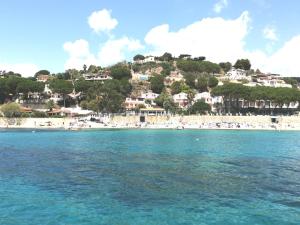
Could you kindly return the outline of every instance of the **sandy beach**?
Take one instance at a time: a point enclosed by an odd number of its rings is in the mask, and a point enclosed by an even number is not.
[[[90,118],[9,118],[11,119],[4,118],[0,118],[0,128],[4,129],[6,128],[19,129],[53,129],[74,130],[97,129],[179,129],[177,130],[186,129],[212,129],[257,130],[300,130],[300,117],[296,116],[277,117],[263,116],[149,116],[145,118],[145,122],[140,122],[140,116],[113,116],[115,117],[106,118],[99,122],[91,121]]]

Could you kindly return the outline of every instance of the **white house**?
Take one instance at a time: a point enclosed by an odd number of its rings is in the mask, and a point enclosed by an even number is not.
[[[130,97],[126,98],[124,105],[125,103],[125,109],[128,110],[136,109],[139,105],[145,105],[145,102],[143,98],[137,98]]]
[[[173,98],[174,102],[178,104],[180,108],[186,108],[188,104],[188,98],[186,93],[182,92],[181,93],[173,95]]]
[[[257,79],[257,82],[264,86],[271,87],[275,87],[275,88],[279,87],[283,87],[292,88],[292,85],[290,84],[286,84],[283,80],[274,78],[268,79],[263,79],[259,78],[261,79]]]
[[[50,77],[49,75],[38,75],[37,78],[37,82],[44,82],[44,83],[48,81]]]
[[[221,96],[214,96],[213,98],[209,92],[203,92],[201,93],[197,93],[194,98],[194,102],[196,102],[200,100],[202,100],[206,103],[210,105],[212,107],[212,111],[216,111],[216,105],[218,104],[222,104],[223,102],[223,97]]]
[[[212,103],[212,98],[209,92],[204,92],[200,93],[197,93],[194,98],[194,102],[196,102],[200,100],[202,100],[206,103],[211,105]]]
[[[108,73],[94,74],[89,73],[87,74],[83,74],[84,79],[88,81],[103,81],[112,79],[112,78]]]
[[[143,61],[144,63],[151,62],[155,62],[155,57],[153,56],[146,56],[144,60]]]
[[[145,93],[142,93],[141,95],[141,99],[148,100],[152,103],[149,104],[154,105],[155,105],[154,100],[160,95],[152,92],[153,91],[149,91]]]
[[[141,94],[141,98],[145,99],[146,100],[155,100],[159,95],[159,94],[151,92],[152,91],[148,91],[148,92]]]
[[[245,80],[250,80],[251,78],[246,76],[246,71],[241,69],[237,69],[233,67],[232,66],[231,70],[226,73],[226,75],[229,79],[230,80],[242,80],[247,79]]]

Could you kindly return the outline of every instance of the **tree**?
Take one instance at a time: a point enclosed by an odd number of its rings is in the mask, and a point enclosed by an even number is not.
[[[99,72],[101,68],[94,65],[90,65],[87,71],[89,73],[94,73],[95,74]]]
[[[88,103],[88,108],[95,111],[99,112],[108,113],[114,113],[121,112],[123,109],[122,104],[124,100],[124,98],[120,93],[115,90],[105,86],[106,85],[100,85],[95,89],[93,90],[93,94],[92,94],[94,99],[90,101],[89,105]]]
[[[151,76],[150,82],[151,90],[155,93],[161,93],[164,87],[164,77],[161,75],[156,75],[152,77]]]
[[[249,60],[247,59],[238,59],[234,65],[235,68],[237,69],[250,70],[251,68],[251,64]]]
[[[184,60],[178,60],[177,63],[177,67],[183,71],[186,72],[191,72],[206,73],[210,74],[211,73],[219,73],[221,68],[219,65],[208,61],[202,61]]]
[[[85,80],[82,78],[81,78],[75,81],[75,90],[76,92],[80,92],[87,93],[89,89],[93,86],[93,83]]]
[[[69,73],[65,72],[64,73],[60,73],[54,74],[54,77],[58,79],[65,80],[69,80],[71,78]]]
[[[139,54],[137,56],[136,54],[133,58],[134,61],[144,60],[145,58],[143,55]]]
[[[46,104],[47,109],[50,111],[52,111],[52,110],[55,106],[55,104],[53,100],[49,100]]]
[[[207,84],[209,88],[213,88],[217,86],[218,84],[218,79],[216,77],[212,76],[211,75],[208,79],[208,83]]]
[[[164,62],[165,63],[161,63],[160,66],[162,66],[163,70],[162,69],[161,75],[163,75],[165,77],[169,75],[170,75],[171,71],[174,69],[172,65],[170,64],[172,63],[168,63]]]
[[[201,100],[196,102],[188,109],[189,113],[194,114],[206,114],[206,113],[211,111],[211,106],[203,101],[204,100]]]
[[[12,71],[6,72],[7,71],[2,71],[2,75],[7,78],[11,76],[22,77],[22,75],[18,73],[16,73]]]
[[[298,80],[294,78],[288,77],[282,79],[286,82],[284,83],[291,84],[295,89],[298,85]]]
[[[35,78],[40,75],[50,75],[50,72],[47,70],[38,70],[40,71],[36,72],[34,76]]]
[[[163,61],[169,61],[173,60],[172,54],[167,52],[166,52],[159,58]]]
[[[226,74],[229,70],[230,72],[231,67],[232,69],[232,64],[229,62],[223,62],[219,63],[219,65],[223,70]]]
[[[17,76],[9,76],[6,81],[6,85],[8,94],[11,98],[12,97],[16,96],[17,92],[17,88],[19,83],[23,81],[21,80],[23,80],[25,79]]]
[[[188,102],[188,106],[192,105],[193,99],[194,101],[195,94],[194,90],[190,89],[186,90],[185,92],[187,95]]]
[[[180,93],[182,89],[182,83],[178,81],[174,81],[176,82],[173,82],[170,88],[171,88],[171,93],[172,95]]]
[[[188,86],[192,88],[196,88],[195,81],[196,83],[196,77],[197,77],[195,73],[185,73],[184,75],[185,81]]]
[[[173,96],[170,96],[166,90],[165,88],[160,95],[155,99],[155,103],[159,106],[164,108],[166,110],[167,114],[168,112],[175,113],[177,109],[177,106],[174,101],[172,97]]]
[[[21,109],[19,104],[12,102],[13,103],[9,103],[2,105],[0,109],[4,116],[8,118],[19,117],[21,113]]]
[[[7,78],[0,78],[0,104],[4,103],[5,99],[7,98],[9,93],[8,90],[6,83]]]
[[[196,88],[197,88],[199,92],[205,92],[207,91],[207,87],[208,81],[206,77],[201,76],[201,77],[198,78],[196,84]]]
[[[71,82],[63,80],[55,79],[51,81],[49,85],[50,88],[53,92],[58,93],[63,95],[64,106],[65,108],[65,101],[66,95],[71,93],[73,90],[73,86]]]
[[[83,72],[86,73],[87,71],[87,67],[85,63],[83,66]]]
[[[122,79],[130,79],[131,77],[131,72],[129,68],[125,65],[121,64],[117,64],[115,65],[110,68],[111,74],[111,76],[115,79],[121,80]]]
[[[212,91],[212,95],[217,96],[223,96],[224,98],[225,110],[230,113],[233,108],[235,112],[240,112],[240,107],[239,100],[248,98],[251,94],[251,88],[248,87],[241,84],[231,83],[227,83],[223,85],[215,87]]]

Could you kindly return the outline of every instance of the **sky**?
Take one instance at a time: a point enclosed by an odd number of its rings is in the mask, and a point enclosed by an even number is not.
[[[0,70],[12,71],[20,73],[24,76],[31,76],[39,70],[46,69],[53,73],[61,72],[71,68],[82,69],[83,65],[91,65],[108,66],[124,60],[131,61],[133,56],[137,54],[150,55],[161,55],[165,52],[169,52],[176,56],[180,54],[190,54],[194,56],[205,56],[207,60],[217,63],[228,61],[232,63],[241,58],[249,58],[253,68],[265,72],[278,73],[284,76],[300,76],[300,27],[298,23],[300,19],[300,1],[294,0],[201,0],[160,0],[145,1],[129,0],[125,1],[109,0],[28,0],[24,1],[16,0],[0,1]]]

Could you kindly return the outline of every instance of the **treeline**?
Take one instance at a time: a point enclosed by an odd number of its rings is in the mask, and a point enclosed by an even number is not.
[[[184,60],[178,60],[177,63],[177,67],[181,70],[185,72],[196,72],[212,74],[219,73],[221,68],[218,64],[207,61],[202,61]]]
[[[282,109],[285,105],[288,106],[292,103],[297,103],[300,99],[300,91],[295,88],[279,88],[267,87],[263,86],[249,87],[241,84],[229,83],[223,84],[225,85],[215,87],[212,91],[212,95],[217,96],[224,96],[225,111],[230,113],[231,112],[241,112],[240,100],[244,100],[246,104],[244,107],[243,111],[251,111],[251,102],[262,101],[262,109],[259,109],[267,113],[271,113],[273,110],[272,104],[276,104],[274,108]]]
[[[14,99],[20,95],[21,93],[24,99],[28,98],[28,93],[30,92],[34,93],[35,92],[42,93],[44,90],[44,83],[37,82],[33,80],[27,78],[23,78],[18,76],[13,75],[3,78],[0,79],[0,104],[2,104],[6,101],[9,101]]]

